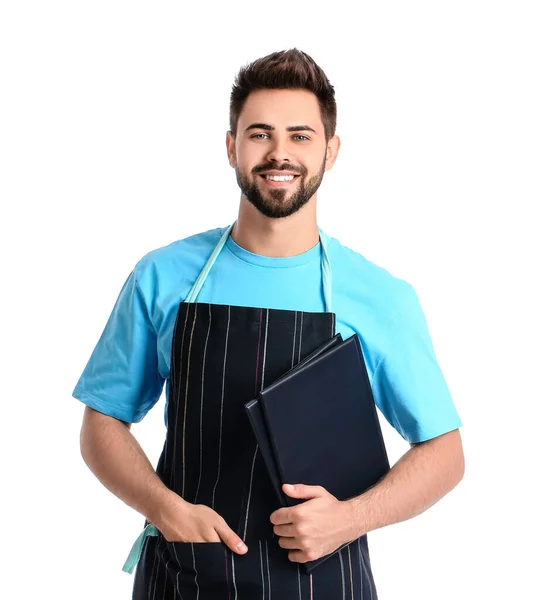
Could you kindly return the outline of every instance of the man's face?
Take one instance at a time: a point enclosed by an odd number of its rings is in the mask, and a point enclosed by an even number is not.
[[[244,196],[264,215],[271,218],[280,218],[292,215],[308,202],[316,193],[321,183],[324,172],[333,166],[337,152],[338,137],[327,145],[317,97],[307,90],[258,90],[250,94],[239,117],[236,139],[228,132],[227,142],[230,164],[235,168],[237,182]]]

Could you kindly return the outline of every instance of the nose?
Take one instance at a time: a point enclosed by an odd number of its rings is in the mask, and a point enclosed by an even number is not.
[[[266,157],[268,161],[273,162],[290,162],[291,156],[289,151],[285,140],[279,138],[271,141],[271,145],[268,150]]]

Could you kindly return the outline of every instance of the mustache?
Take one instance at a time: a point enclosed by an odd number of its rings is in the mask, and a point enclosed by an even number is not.
[[[284,164],[279,166],[274,167],[271,165],[258,166],[253,168],[251,172],[257,175],[271,170],[282,171],[286,170],[296,174],[303,175],[305,172],[291,165]]]

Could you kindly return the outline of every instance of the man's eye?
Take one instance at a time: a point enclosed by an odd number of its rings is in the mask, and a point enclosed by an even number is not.
[[[301,138],[301,141],[307,140],[311,139],[309,138],[308,137],[304,135],[299,134],[293,137],[297,138]]]
[[[267,138],[267,134],[263,133],[259,133],[261,134],[257,134],[250,136],[253,138],[259,138],[259,136],[266,136]],[[265,138],[261,138],[259,139],[263,139]]]

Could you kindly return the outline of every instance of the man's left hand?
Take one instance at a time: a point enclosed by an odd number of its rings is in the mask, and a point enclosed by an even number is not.
[[[288,557],[293,562],[302,563],[314,560],[332,552],[344,544],[358,537],[349,504],[338,500],[323,487],[298,484],[291,486],[285,483],[282,490],[289,496],[293,498],[305,499],[307,501],[292,507],[282,508],[272,513],[270,519],[274,526],[273,531],[279,538],[279,546],[289,550]]]

